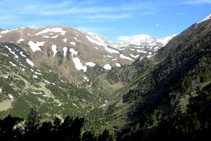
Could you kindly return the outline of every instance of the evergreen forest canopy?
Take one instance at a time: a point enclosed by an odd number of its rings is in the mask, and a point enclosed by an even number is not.
[[[157,139],[172,140],[184,139],[191,140],[200,140],[211,139],[209,134],[211,130],[211,30],[211,19],[201,23],[195,24],[171,40],[164,48],[160,49],[154,57],[141,59],[139,58],[130,65],[125,65],[119,68],[114,68],[110,71],[106,71],[101,67],[97,65],[93,68],[88,68],[87,75],[93,83],[88,90],[72,83],[64,83],[59,80],[58,74],[50,73],[45,73],[42,77],[46,80],[57,83],[44,86],[39,77],[36,81],[30,79],[23,75],[18,76],[14,74],[14,76],[7,79],[0,78],[0,83],[3,87],[2,91],[15,95],[22,101],[15,101],[15,107],[6,111],[1,112],[0,129],[0,140],[100,140],[110,140],[114,139],[119,140],[153,140]],[[30,95],[17,96],[16,91],[31,86],[36,86],[37,93],[49,93],[49,99],[40,96],[36,99]],[[21,76],[28,80],[30,85],[18,79]],[[7,82],[18,83],[15,88],[7,84]],[[121,85],[122,87],[118,89],[114,89],[111,85]],[[62,107],[58,106],[59,102],[65,106]],[[31,99],[28,104],[25,99]],[[32,93],[29,90],[24,93]],[[18,110],[24,107],[23,111]],[[10,114],[5,116],[8,111]],[[16,47],[14,44],[9,45]],[[6,57],[1,57],[6,60]]]
[[[110,137],[108,131],[106,130],[100,135],[96,138],[92,132],[85,132],[81,137],[81,128],[83,127],[84,123],[84,119],[82,118],[73,118],[69,116],[65,117],[64,121],[63,122],[58,118],[56,118],[53,122],[47,121],[49,122],[42,122],[41,124],[41,117],[38,112],[33,109],[31,109],[29,114],[27,118],[24,122],[24,126],[22,125],[23,119],[15,117],[13,117],[9,115],[2,120],[0,120],[0,139],[3,140],[27,140],[25,141],[32,140],[36,141],[39,140],[83,140],[88,141],[97,140],[108,140]]]

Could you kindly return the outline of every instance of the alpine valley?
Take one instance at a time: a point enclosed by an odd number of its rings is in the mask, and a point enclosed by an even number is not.
[[[75,140],[133,140],[137,139],[142,140],[165,139],[177,140],[182,138],[190,140],[198,140],[210,138],[209,134],[211,127],[211,14],[203,20],[193,25],[181,33],[164,38],[157,38],[142,34],[139,39],[128,42],[112,42],[97,34],[84,31],[80,31],[71,27],[63,26],[50,26],[43,28],[19,28],[10,30],[0,29],[0,119],[0,137],[9,140],[46,139]],[[5,129],[4,124],[13,119],[10,125]],[[34,123],[30,123],[30,119],[33,119]]]

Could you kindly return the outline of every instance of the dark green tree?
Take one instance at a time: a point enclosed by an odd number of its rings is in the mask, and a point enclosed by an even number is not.
[[[25,136],[27,140],[28,138],[36,140],[37,136],[37,133],[40,126],[40,123],[41,117],[36,110],[32,109],[31,109],[29,114],[26,120],[25,125]]]
[[[22,121],[24,120],[16,117],[11,117],[13,116],[9,115],[2,120],[0,120],[0,139],[1,141],[4,140],[2,141],[7,140],[20,140],[22,136],[21,132],[19,131],[21,130],[15,129],[14,130],[14,126],[21,122]]]
[[[109,132],[107,129],[105,129],[102,134],[99,135],[98,140],[99,141],[108,141],[110,139]]]
[[[96,139],[93,133],[90,131],[88,133],[88,131],[84,133],[82,139],[84,141],[95,141]]]
[[[38,138],[42,140],[54,140],[54,136],[55,136],[52,123],[50,122],[44,122],[40,128],[39,127],[38,134]]]

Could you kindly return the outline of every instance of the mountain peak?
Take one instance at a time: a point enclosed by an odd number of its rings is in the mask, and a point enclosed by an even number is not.
[[[140,57],[140,58],[145,56],[150,58],[152,56],[169,41],[174,37],[160,38],[152,37],[146,34],[135,35],[131,37],[125,36],[129,38],[127,42],[112,42],[108,40],[99,34],[85,31],[80,31],[74,28],[61,25],[53,25],[36,29],[32,28],[20,28],[8,30],[0,29],[0,42],[11,42],[23,47],[29,53],[31,53],[31,57],[32,61],[36,62],[35,66],[43,63],[42,58],[49,58],[45,59],[44,63],[48,64],[50,67],[54,65],[52,63],[59,64],[60,69],[64,69],[64,77],[68,77],[72,81],[74,81],[69,72],[61,67],[67,66],[71,67],[75,65],[75,71],[82,75],[83,74],[77,71],[82,69],[81,68],[85,68],[90,63],[98,65],[102,67],[108,64],[112,67],[117,67],[121,65],[129,64],[137,58]],[[74,51],[79,53],[76,55],[70,51]],[[38,52],[43,56],[38,56]],[[59,63],[57,61],[57,59],[61,59]]]
[[[210,13],[207,17],[197,23],[198,24],[208,20],[211,19],[211,15]]]

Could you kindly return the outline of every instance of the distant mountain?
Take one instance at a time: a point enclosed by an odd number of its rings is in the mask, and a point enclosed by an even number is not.
[[[122,65],[128,64],[134,61],[136,58],[145,56],[150,57],[154,55],[158,49],[162,48],[173,36],[163,39],[161,39],[150,37],[144,39],[140,39],[138,42],[132,41],[129,43],[119,43],[111,42],[107,40],[103,37],[97,34],[78,30],[70,27],[62,26],[50,26],[43,28],[20,28],[9,30],[5,30],[1,29],[0,34],[0,42],[6,42],[13,43],[19,46],[26,51],[30,58],[34,66],[46,71],[46,65],[51,68],[51,70],[57,73],[62,72],[62,75],[72,81],[79,83],[79,79],[84,77],[82,73],[78,73],[78,71],[86,72],[87,67],[92,67],[96,65],[103,67],[108,70],[114,67],[119,67]],[[73,75],[74,72],[79,75]],[[67,71],[71,69],[73,71]],[[79,78],[74,78],[77,76]]]
[[[145,57],[151,57],[156,53],[158,49],[163,47],[163,45],[156,42],[152,45],[148,44],[138,45],[127,43],[118,43],[109,41],[98,34],[78,30],[70,27],[62,26],[48,26],[50,27],[38,28],[20,28],[8,30],[0,29],[0,59],[1,57],[0,65],[1,69],[0,76],[0,110],[3,117],[8,112],[15,116],[23,117],[25,118],[30,107],[36,107],[43,115],[45,112],[49,113],[50,117],[57,116],[63,117],[68,113],[75,115],[84,115],[94,108],[103,105],[105,100],[108,100],[113,92],[121,87],[132,79],[136,71],[133,74],[127,67],[135,61]],[[121,79],[116,79],[112,78],[113,70],[118,71],[122,77]],[[127,73],[131,73],[131,75],[124,75]],[[23,112],[18,113],[19,109]],[[53,107],[52,109],[48,107]]]

